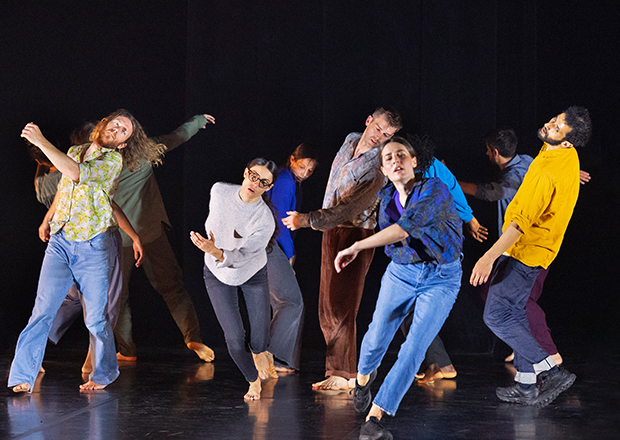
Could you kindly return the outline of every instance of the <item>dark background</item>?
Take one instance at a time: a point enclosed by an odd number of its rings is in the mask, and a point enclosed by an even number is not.
[[[244,164],[260,155],[282,163],[299,142],[310,141],[321,145],[321,166],[305,185],[304,204],[307,211],[320,207],[331,161],[348,132],[363,130],[365,117],[380,105],[394,105],[402,114],[407,132],[431,134],[438,146],[437,154],[461,181],[490,180],[496,171],[486,159],[483,134],[497,126],[513,126],[520,137],[519,152],[535,155],[540,147],[535,130],[571,104],[589,107],[595,127],[592,141],[580,154],[582,168],[592,173],[592,181],[583,187],[559,257],[552,264],[541,302],[561,353],[600,356],[601,350],[618,347],[618,286],[615,275],[619,267],[617,221],[619,147],[617,137],[619,10],[613,2],[529,1],[326,1],[295,2],[271,0],[108,2],[33,1],[5,2],[0,20],[0,81],[2,104],[0,123],[0,227],[2,232],[0,270],[0,347],[10,350],[32,309],[44,247],[36,232],[46,209],[36,201],[33,184],[35,164],[29,160],[20,131],[29,120],[38,124],[50,141],[66,149],[70,131],[84,121],[98,119],[120,107],[130,109],[151,136],[169,132],[195,113],[215,114],[218,123],[203,130],[186,145],[169,154],[156,173],[173,227],[170,237],[201,320],[203,338],[208,345],[222,347],[224,339],[202,285],[202,254],[188,241],[189,230],[203,230],[210,186],[218,180],[240,183]],[[473,264],[497,236],[495,205],[470,199],[476,217],[493,232],[487,244],[466,240],[463,288],[442,334],[450,352],[507,354],[481,322],[482,304],[467,282]],[[180,346],[182,339],[164,304],[139,269],[131,280],[135,338],[139,346]],[[324,346],[317,317],[321,233],[305,229],[298,235],[296,273],[306,301],[305,346],[316,348]],[[370,320],[386,257],[377,249],[358,320],[361,336]],[[87,346],[83,325],[75,327],[60,344]]]

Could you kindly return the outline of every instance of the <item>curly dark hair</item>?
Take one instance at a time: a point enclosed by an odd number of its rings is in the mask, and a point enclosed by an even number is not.
[[[119,109],[101,120],[96,126],[90,135],[90,140],[93,141],[97,139],[101,131],[105,129],[109,121],[119,117],[126,117],[131,121],[133,130],[131,135],[126,142],[126,147],[119,150],[123,158],[123,161],[130,171],[135,171],[140,168],[140,163],[141,159],[145,159],[150,165],[157,165],[162,163],[161,158],[166,149],[165,144],[159,144],[148,138],[141,125],[126,109]]]
[[[590,138],[592,130],[592,125],[589,112],[585,107],[577,106],[572,106],[564,111],[566,124],[571,127],[572,130],[566,135],[566,140],[576,147],[582,147],[586,145]]]
[[[262,199],[267,205],[271,211],[274,219],[275,227],[274,232],[271,237],[267,246],[267,253],[271,252],[276,244],[276,239],[280,231],[277,212],[268,195],[265,191],[262,195]],[[274,162],[263,158],[255,158],[245,166],[248,170],[255,166],[263,166],[267,168],[272,175],[272,186],[276,182],[278,175],[278,167]]]

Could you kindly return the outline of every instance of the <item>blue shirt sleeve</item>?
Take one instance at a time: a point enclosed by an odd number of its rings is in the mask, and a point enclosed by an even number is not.
[[[471,208],[468,204],[465,196],[455,177],[446,166],[435,158],[434,158],[428,170],[424,173],[424,177],[435,177],[440,179],[448,188],[453,198],[456,209],[460,218],[467,223],[473,219],[473,212]]]
[[[287,215],[285,212],[295,210],[296,200],[296,184],[291,174],[288,170],[285,169],[280,171],[274,186],[269,192],[272,203],[277,210],[279,231],[277,241],[283,249],[287,258],[291,258],[295,253],[293,242],[290,231],[283,223],[281,219]]]

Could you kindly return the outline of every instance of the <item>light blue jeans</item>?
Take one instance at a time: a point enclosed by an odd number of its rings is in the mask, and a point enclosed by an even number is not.
[[[43,260],[35,303],[29,322],[19,337],[8,381],[9,387],[28,382],[32,391],[43,358],[48,336],[55,316],[71,286],[75,283],[78,290],[82,292],[85,309],[85,323],[90,333],[91,358],[93,370],[88,379],[100,385],[108,385],[116,379],[119,374],[112,329],[107,319],[108,291],[116,245],[111,231],[107,230],[88,241],[78,242],[65,239],[63,231],[50,238]]]
[[[395,414],[402,399],[410,387],[432,341],[443,325],[456,299],[460,286],[462,273],[460,259],[446,264],[424,263],[402,265],[390,262],[382,279],[380,291],[372,321],[363,339],[358,366],[359,373],[366,376],[378,368],[395,334],[403,320],[413,311],[413,320],[405,341],[400,348],[397,359],[384,380],[373,402],[389,415]]]

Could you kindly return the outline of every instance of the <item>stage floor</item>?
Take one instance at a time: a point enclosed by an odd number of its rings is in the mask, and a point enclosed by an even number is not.
[[[33,394],[15,397],[6,387],[2,399],[4,408],[0,414],[0,439],[130,439],[139,438],[291,440],[302,439],[357,439],[363,416],[355,413],[351,395],[346,392],[314,392],[310,385],[323,376],[323,360],[321,351],[305,353],[302,359],[302,372],[263,382],[262,400],[245,404],[243,397],[247,384],[224,349],[216,350],[217,358],[213,364],[203,363],[188,350],[151,350],[142,354],[135,364],[121,364],[120,378],[102,392],[80,393],[82,352],[53,347],[48,350],[44,364],[47,373],[40,375]],[[495,397],[495,387],[511,384],[511,373],[507,365],[486,355],[454,355],[453,361],[458,371],[457,378],[424,385],[414,384],[403,400],[396,417],[384,419],[395,439],[620,439],[619,388],[620,357],[610,359],[604,367],[582,360],[565,359],[566,367],[578,375],[575,384],[548,407],[541,409],[503,403]],[[374,395],[395,357],[395,353],[388,353],[373,388]],[[5,388],[9,357],[0,358],[0,370]]]

